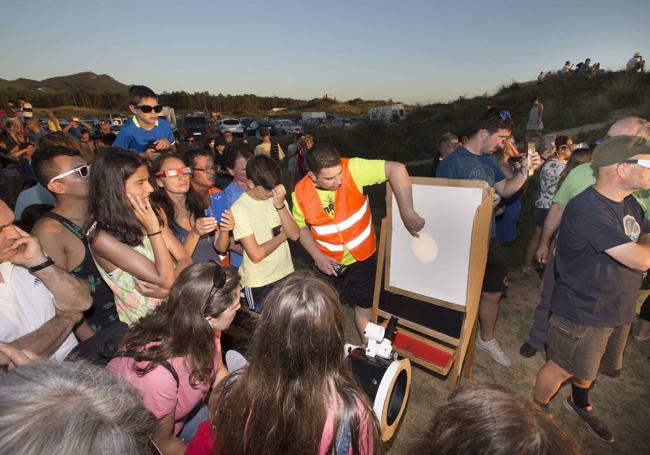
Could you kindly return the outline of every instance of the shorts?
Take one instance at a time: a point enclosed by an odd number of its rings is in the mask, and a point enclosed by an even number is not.
[[[490,240],[488,252],[487,261],[482,288],[482,292],[487,292],[491,293],[507,291],[508,285],[508,276],[506,259],[501,245],[494,238]]]
[[[550,209],[539,208],[535,206],[534,211],[533,218],[535,226],[538,226],[543,228],[546,217]]]
[[[377,259],[376,253],[364,261],[359,261],[347,266],[347,272],[342,276],[337,277],[324,274],[317,268],[317,275],[326,281],[335,288],[340,298],[343,303],[352,307],[357,307],[367,309],[371,308],[373,302],[375,282],[375,277],[377,266]]]
[[[264,286],[256,287],[244,287],[243,289],[245,298],[248,305],[249,309],[258,313],[261,313],[263,308],[264,302],[273,289],[284,280],[284,278],[277,281]]]
[[[623,355],[630,329],[631,323],[615,327],[592,326],[575,323],[557,315],[551,315],[550,326],[547,342],[548,358],[572,375],[581,380],[592,381],[596,379],[599,369],[612,371],[622,369]]]

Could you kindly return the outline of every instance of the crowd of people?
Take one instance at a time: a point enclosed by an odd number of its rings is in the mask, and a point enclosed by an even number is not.
[[[600,67],[600,62],[592,63],[591,58],[586,58],[585,60],[577,63],[573,63],[569,60],[557,71],[550,71],[546,72],[542,70],[537,77],[537,81],[542,81],[547,77],[554,74],[567,75],[574,75],[588,77],[594,76],[604,71],[606,71]],[[625,71],[636,73],[645,71],[645,61],[640,53],[636,52],[625,64]]]
[[[405,229],[416,238],[426,223],[413,205],[411,181],[404,163],[341,157],[334,145],[316,142],[312,134],[296,138],[286,152],[263,130],[257,148],[228,136],[208,138],[203,146],[182,151],[160,113],[157,95],[145,86],[132,86],[128,95],[131,117],[116,137],[105,128],[97,140],[90,140],[82,122],[57,129],[54,116],[48,132],[33,122],[33,107],[25,100],[11,107],[1,159],[3,176],[23,191],[0,202],[0,390],[0,453],[102,453],[277,454],[281,453],[374,454],[384,452],[373,408],[345,362],[343,303],[352,307],[360,341],[372,316],[377,243],[366,187],[389,182]],[[477,346],[505,368],[512,362],[495,337],[500,302],[508,288],[508,271],[500,237],[510,235],[496,220],[514,206],[535,170],[542,176],[526,270],[535,274],[535,263],[545,264],[544,287],[529,340],[522,346],[521,355],[531,356],[546,346],[550,357],[538,375],[531,403],[498,388],[470,386],[437,410],[430,428],[412,450],[438,453],[580,453],[569,433],[559,428],[548,414],[548,404],[565,379],[573,382],[567,405],[605,441],[615,440],[604,421],[595,415],[587,396],[597,373],[618,375],[642,274],[650,267],[650,226],[643,216],[650,182],[650,129],[646,121],[630,117],[614,124],[598,148],[576,148],[570,137],[557,137],[549,150],[520,152],[512,134],[515,122],[508,110],[492,106],[481,112],[471,135],[460,139],[451,133],[443,135],[433,174],[443,178],[485,180],[494,190],[495,210],[479,310]],[[233,323],[243,303],[256,320],[245,368],[229,371],[222,354],[222,335]],[[313,261],[312,271],[295,271],[290,242],[298,242]],[[650,305],[645,304],[638,341],[650,338]],[[528,122],[539,131],[544,109],[536,98]],[[216,216],[213,198],[225,200],[225,209]]]

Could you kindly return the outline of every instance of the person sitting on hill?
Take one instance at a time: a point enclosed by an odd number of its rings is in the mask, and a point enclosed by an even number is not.
[[[645,61],[642,57],[640,53],[636,52],[633,56],[626,64],[626,71],[633,72],[644,72],[645,68]]]

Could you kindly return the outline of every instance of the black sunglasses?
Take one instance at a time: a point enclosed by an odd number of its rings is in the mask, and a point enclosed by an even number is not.
[[[163,107],[162,105],[148,106],[150,105],[139,105],[135,107],[141,111],[141,112],[146,113],[150,113],[153,109],[156,113],[160,113],[162,111]]]
[[[220,290],[225,285],[227,277],[226,276],[225,270],[220,264],[213,260],[208,261],[215,265],[212,281],[212,287],[209,296],[202,309],[203,314],[205,310],[218,290]]]

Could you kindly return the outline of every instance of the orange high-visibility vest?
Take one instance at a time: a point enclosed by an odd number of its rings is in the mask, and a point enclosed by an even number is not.
[[[344,249],[349,250],[353,257],[359,261],[365,260],[375,252],[376,246],[375,233],[371,218],[371,212],[367,196],[360,192],[349,171],[348,159],[341,158],[342,178],[341,185],[335,193],[334,208],[334,218],[327,214],[323,207],[314,183],[309,176],[305,176],[296,186],[296,199],[318,247],[324,254],[340,263],[344,254]]]

